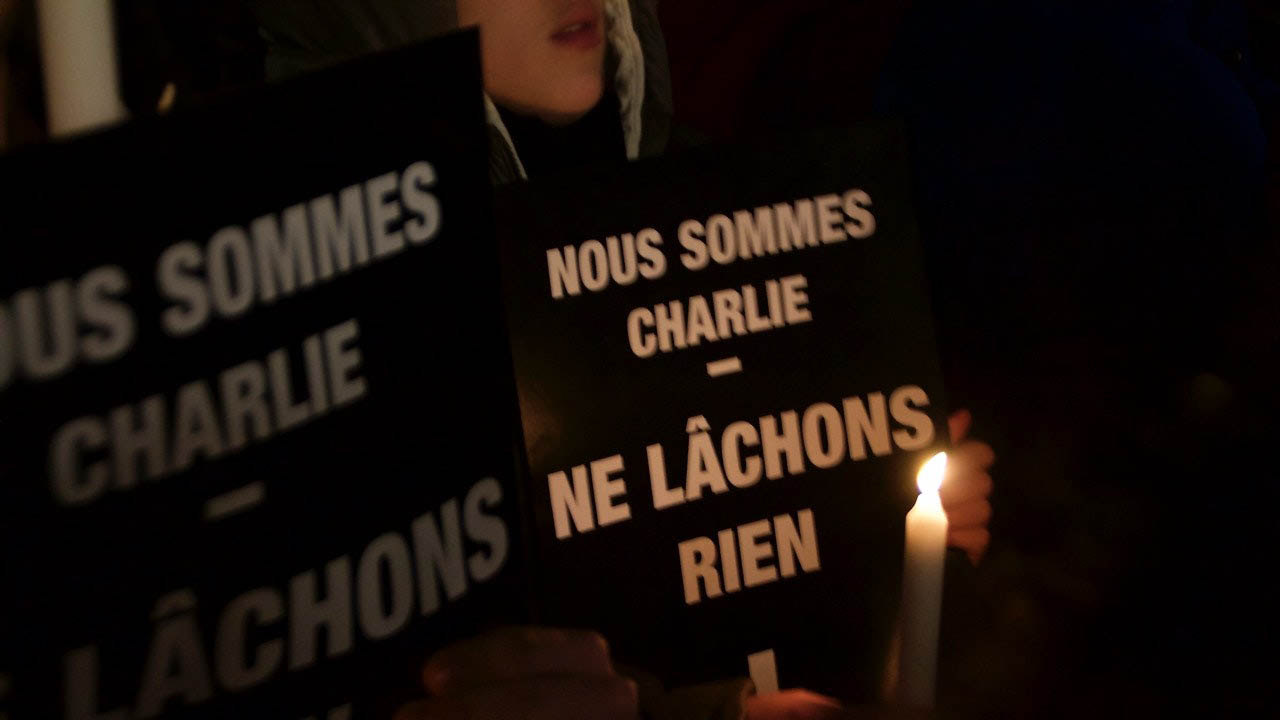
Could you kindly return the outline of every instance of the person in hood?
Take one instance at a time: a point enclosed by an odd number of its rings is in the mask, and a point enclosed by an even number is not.
[[[671,107],[669,72],[654,0],[250,0],[267,45],[266,73],[269,80],[280,79],[370,52],[389,49],[461,27],[479,26],[490,146],[490,178],[496,186],[589,164],[621,163],[664,151],[669,138]],[[605,640],[596,633],[548,628],[507,628],[469,639],[435,653],[423,671],[423,683],[431,697],[401,709],[399,719],[570,717],[588,719],[648,717],[652,720],[778,720],[793,718],[848,717],[835,701],[800,689],[762,697],[754,696],[751,682],[744,678],[669,691],[644,672],[619,673],[614,667]],[[955,518],[952,541],[976,558],[986,547],[991,450],[983,443],[963,442],[968,424],[967,413],[953,417],[954,456],[971,460],[952,464],[970,471],[953,474],[944,503]]]
[[[479,26],[490,139],[490,176],[496,186],[589,163],[622,162],[662,152],[668,141],[671,113],[671,91],[665,51],[654,0],[386,0],[353,2],[348,0],[251,0],[251,6],[267,42],[266,75],[273,81],[367,53],[393,48],[462,27]]]

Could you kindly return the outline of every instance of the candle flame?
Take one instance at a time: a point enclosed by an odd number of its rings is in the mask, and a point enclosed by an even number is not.
[[[917,476],[917,484],[921,493],[935,493],[939,491],[945,472],[947,461],[947,456],[945,452],[939,452],[928,460],[921,468]]]

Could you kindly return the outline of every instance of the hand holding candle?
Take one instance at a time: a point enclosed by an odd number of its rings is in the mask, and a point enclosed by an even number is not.
[[[948,546],[963,550],[976,566],[985,552],[990,541],[989,523],[992,516],[992,506],[989,499],[994,487],[990,470],[996,459],[993,449],[985,442],[969,437],[972,416],[967,410],[960,410],[949,417],[949,427],[952,446],[948,451],[946,477],[940,495],[948,521]]]
[[[901,642],[899,658],[897,697],[901,705],[919,708],[931,708],[934,702],[937,652],[948,524],[939,493],[947,463],[946,453],[939,453],[924,464],[916,479],[921,493],[914,507],[907,515],[901,617]]]

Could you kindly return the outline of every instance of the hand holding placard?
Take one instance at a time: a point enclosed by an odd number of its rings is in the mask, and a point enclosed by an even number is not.
[[[571,716],[585,720],[625,720],[639,716],[637,683],[615,673],[607,642],[597,632],[535,627],[501,628],[454,644],[433,654],[423,671],[423,684],[431,697],[400,708],[395,720],[447,720],[467,718],[519,718]]]

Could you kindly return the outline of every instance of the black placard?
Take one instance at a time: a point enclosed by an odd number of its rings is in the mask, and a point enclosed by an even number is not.
[[[748,674],[748,655],[772,650],[782,686],[808,687],[850,699],[872,699],[879,687],[900,587],[904,517],[913,499],[915,468],[943,442],[944,400],[909,193],[905,145],[897,129],[879,126],[827,133],[754,149],[708,150],[514,188],[498,197],[500,241],[508,315],[530,472],[542,622],[602,628],[623,660],[653,671],[673,685]],[[714,554],[714,582],[696,571]],[[660,491],[653,487],[656,466],[666,468]],[[659,446],[665,463],[651,462],[650,446]],[[783,440],[765,442],[766,429]]]
[[[422,659],[431,649],[486,622],[519,619],[517,504],[510,430],[513,412],[493,247],[476,37],[468,33],[316,74],[200,112],[153,120],[6,158],[0,166],[4,227],[0,259],[0,548],[0,713],[15,717],[345,718],[387,716],[398,700],[417,690]]]

